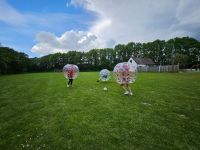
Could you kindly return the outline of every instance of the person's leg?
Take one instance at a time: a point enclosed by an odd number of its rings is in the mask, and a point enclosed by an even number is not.
[[[129,84],[127,84],[127,88],[129,92],[130,95],[133,95],[131,88]]]
[[[126,87],[126,84],[122,84],[122,87],[125,91],[124,95],[125,93],[125,95],[129,94],[129,92]]]
[[[73,79],[69,79],[69,85],[71,85],[71,80]]]
[[[71,87],[73,83],[73,79],[71,79]]]
[[[67,84],[67,87],[69,87],[70,82],[70,78]]]
[[[125,85],[122,85],[122,87],[126,93],[127,89],[125,87]]]

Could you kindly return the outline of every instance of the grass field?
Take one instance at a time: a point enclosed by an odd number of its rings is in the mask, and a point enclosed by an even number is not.
[[[200,74],[196,73],[139,73],[137,82],[131,86],[134,90],[134,96],[124,96],[121,88],[113,79],[107,83],[96,82],[98,76],[98,72],[82,72],[74,82],[74,88],[67,88],[65,80],[62,73],[40,73],[0,76],[0,150],[29,149],[78,149],[88,149],[92,150],[97,149],[124,149],[134,149],[161,150],[166,149],[195,150],[200,149]],[[107,86],[108,92],[102,89]]]

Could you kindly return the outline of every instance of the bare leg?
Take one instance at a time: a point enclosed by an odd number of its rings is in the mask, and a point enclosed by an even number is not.
[[[124,95],[125,93],[125,95],[129,94],[129,92],[127,88],[127,87],[126,83],[125,85],[123,84],[122,86],[125,91]]]
[[[129,92],[130,95],[133,95],[131,88],[127,83],[127,88]]]
[[[127,90],[124,84],[121,85],[122,87],[125,91],[126,93]]]

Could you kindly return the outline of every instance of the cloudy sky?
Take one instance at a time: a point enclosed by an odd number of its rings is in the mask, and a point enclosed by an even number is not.
[[[52,53],[61,52],[66,52],[70,50],[88,51],[93,48],[98,48],[113,47],[117,44],[127,43],[131,41],[136,42],[149,42],[158,39],[166,40],[175,37],[190,36],[200,40],[200,0],[0,0],[0,42],[3,46],[7,46],[26,53],[31,57],[40,56]]]

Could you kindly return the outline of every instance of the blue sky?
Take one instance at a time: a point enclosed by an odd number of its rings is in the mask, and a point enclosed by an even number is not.
[[[1,11],[2,15],[6,16],[7,6],[9,8],[8,12],[14,10],[11,15],[15,16],[17,12],[26,20],[24,21],[15,22],[15,19],[10,19],[10,22],[6,20],[0,20],[0,43],[4,46],[11,47],[19,51],[23,51],[32,57],[40,55],[37,53],[31,52],[31,49],[35,43],[35,39],[37,34],[42,31],[54,33],[54,34],[59,36],[66,31],[73,30],[77,31],[88,30],[89,22],[94,19],[94,15],[86,10],[82,7],[70,5],[70,1],[62,0],[55,1],[53,0],[1,0],[0,4],[4,4],[0,6],[0,7],[4,7],[6,11],[2,12]],[[41,19],[42,23],[39,22]]]
[[[25,52],[27,54],[31,57],[37,57],[58,52],[67,52],[71,50],[84,51],[88,51],[93,48],[97,48],[114,47],[117,43],[125,44],[131,41],[136,42],[149,42],[158,39],[167,40],[171,38],[187,36],[193,37],[199,40],[200,38],[200,0],[116,0],[34,0],[0,0],[0,42],[3,46],[7,46],[19,51]]]

